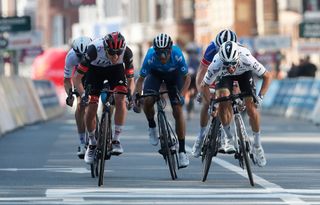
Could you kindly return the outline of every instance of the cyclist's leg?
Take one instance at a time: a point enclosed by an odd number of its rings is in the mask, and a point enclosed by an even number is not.
[[[219,105],[218,109],[218,113],[221,123],[226,134],[227,139],[222,139],[221,144],[221,148],[225,150],[224,151],[228,153],[232,153],[235,152],[234,141],[230,126],[233,114],[232,106],[230,101],[226,102],[221,102]],[[234,81],[232,76],[225,76],[220,79],[216,86],[216,94],[218,98],[220,97],[229,96],[232,91],[233,87],[233,81]]]
[[[257,109],[254,102],[252,97],[247,97],[245,100],[247,111],[249,117],[249,121],[253,132],[255,136],[255,140],[254,143],[257,147],[261,145],[259,133],[260,133],[260,114]],[[253,80],[252,71],[247,71],[249,72],[246,72],[240,76],[238,81],[241,92],[251,92],[251,91],[255,92],[256,90],[255,84]]]
[[[143,109],[148,122],[149,130],[149,141],[152,145],[156,146],[158,143],[158,133],[156,128],[155,115],[155,111],[154,106],[155,102],[153,97],[146,97],[148,98],[144,98],[143,105]],[[143,89],[143,93],[146,94],[149,92],[159,92],[160,87],[162,82],[161,77],[155,72],[151,72],[145,79]]]
[[[176,96],[178,91],[180,93],[183,86],[183,77],[181,76],[176,72],[172,72],[166,76],[165,82],[168,90],[169,91],[168,96],[169,94],[170,101],[172,108],[173,116],[175,120],[175,130],[178,138],[179,144],[179,150],[178,154],[179,160],[179,167],[182,168],[187,167],[189,164],[189,159],[186,153],[185,146],[185,137],[186,131],[185,120],[183,112],[183,105],[181,105]]]
[[[100,92],[103,86],[104,74],[105,73],[101,70],[96,69],[92,68],[93,69],[89,69],[89,70],[86,77],[86,86],[90,84],[91,88],[90,93],[89,91],[90,99],[89,104],[86,108],[85,113],[85,123],[89,136],[89,143],[90,145],[94,144],[95,146],[96,142],[95,136],[96,126],[96,117]]]
[[[115,94],[114,96],[115,104],[114,125],[114,131],[112,141],[112,153],[116,155],[118,155],[123,153],[123,149],[120,143],[120,136],[122,132],[122,128],[125,123],[125,122],[127,115],[126,99],[126,95],[120,94]],[[123,92],[127,92],[128,91],[127,86],[127,78],[126,78],[124,69],[122,64],[120,65],[116,65],[109,69],[108,70],[107,78],[111,89],[117,91]]]

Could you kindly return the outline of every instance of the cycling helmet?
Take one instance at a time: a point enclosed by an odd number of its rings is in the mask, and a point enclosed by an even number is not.
[[[91,42],[92,41],[91,38],[83,36],[84,37],[79,37],[73,40],[72,47],[76,54],[84,54],[86,51],[88,46]]]
[[[126,42],[124,36],[119,32],[113,32],[108,34],[107,34],[103,39],[105,51],[111,55],[116,55],[114,54],[121,55],[126,45]]]
[[[219,56],[222,61],[224,66],[234,66],[237,64],[239,57],[238,44],[232,41],[228,41],[224,43],[223,43],[220,48],[219,51]]]
[[[172,41],[170,36],[166,34],[162,33],[160,34],[154,38],[153,42],[153,46],[155,50],[162,49],[171,49],[172,47],[173,42]]]
[[[224,42],[229,41],[237,42],[237,37],[236,33],[231,30],[227,29],[225,29],[221,31],[217,34],[215,41],[215,44],[220,47]]]

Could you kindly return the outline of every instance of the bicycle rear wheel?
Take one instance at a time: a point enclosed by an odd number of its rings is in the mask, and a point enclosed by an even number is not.
[[[202,181],[205,182],[207,178],[210,167],[212,163],[212,159],[214,155],[215,156],[217,152],[217,139],[220,127],[220,122],[218,118],[216,117],[212,119],[209,129],[205,137],[203,155],[203,174]]]
[[[111,121],[110,116],[108,112],[106,112],[102,117],[101,121],[100,130],[99,146],[98,165],[98,186],[102,186],[104,183],[104,179],[105,161],[106,157],[108,153],[108,143],[110,143],[111,131]]]
[[[176,165],[174,155],[171,150],[169,144],[169,140],[170,134],[166,119],[164,114],[160,112],[158,116],[158,119],[159,133],[161,145],[161,149],[164,149],[165,158],[169,168],[170,173],[172,180],[175,180],[177,178],[176,169]]]
[[[245,136],[244,125],[242,120],[241,119],[237,119],[236,121],[237,133],[239,139],[240,145],[240,151],[242,154],[245,164],[249,181],[251,186],[254,186],[254,182],[252,172],[249,157],[250,155],[249,150],[250,152],[249,147],[246,141],[244,140]],[[241,157],[240,159],[242,159]]]

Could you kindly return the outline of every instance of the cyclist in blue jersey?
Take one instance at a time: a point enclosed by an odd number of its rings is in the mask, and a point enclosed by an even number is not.
[[[154,38],[153,45],[148,51],[143,62],[139,77],[136,82],[135,93],[139,96],[142,92],[142,88],[144,94],[154,91],[159,92],[162,82],[166,85],[172,108],[173,116],[175,120],[176,132],[179,142],[179,151],[178,155],[179,159],[179,167],[182,168],[189,166],[189,160],[185,150],[185,120],[183,114],[184,96],[188,89],[191,80],[185,60],[181,50],[178,46],[174,45],[169,35],[161,33]],[[159,141],[156,125],[154,118],[155,112],[154,107],[155,101],[151,96],[144,99],[143,109],[149,124],[149,140],[152,145],[156,146]],[[178,91],[181,96],[180,101],[176,98]],[[134,100],[136,108],[140,106],[139,103]]]
[[[209,45],[205,51],[197,72],[196,81],[196,86],[199,93],[201,89],[201,83],[208,69],[208,67],[213,60],[213,58],[218,51],[222,43],[229,41],[237,42],[237,37],[236,33],[229,29],[224,29],[219,32],[216,37]],[[206,128],[208,121],[209,117],[208,113],[209,103],[203,99],[200,114],[200,131],[193,146],[192,153],[195,158],[199,157],[201,153],[201,149],[204,137],[204,132]],[[232,143],[228,143],[232,140],[225,140],[219,149],[223,149],[223,151],[227,153],[235,151],[235,149]]]

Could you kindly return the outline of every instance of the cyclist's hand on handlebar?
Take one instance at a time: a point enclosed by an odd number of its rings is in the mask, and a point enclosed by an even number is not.
[[[133,101],[132,96],[130,90],[127,95],[126,101],[127,109],[130,110],[132,109],[133,105]]]
[[[137,93],[133,96],[133,111],[137,113],[140,113],[141,111],[141,106],[140,95],[141,94]]]
[[[180,96],[179,99],[179,104],[183,106],[185,104],[185,100],[184,96]]]
[[[83,93],[81,97],[81,100],[80,105],[83,106],[87,106],[89,103],[89,96],[84,93]]]
[[[255,103],[258,109],[261,108],[263,100],[263,96],[259,95],[256,97],[256,101],[258,102]]]
[[[199,92],[196,97],[196,101],[199,103],[203,102],[202,101],[203,95],[201,92]]]
[[[66,104],[71,107],[73,106],[74,99],[73,94],[72,88],[70,88],[68,94],[68,95],[66,99]]]

